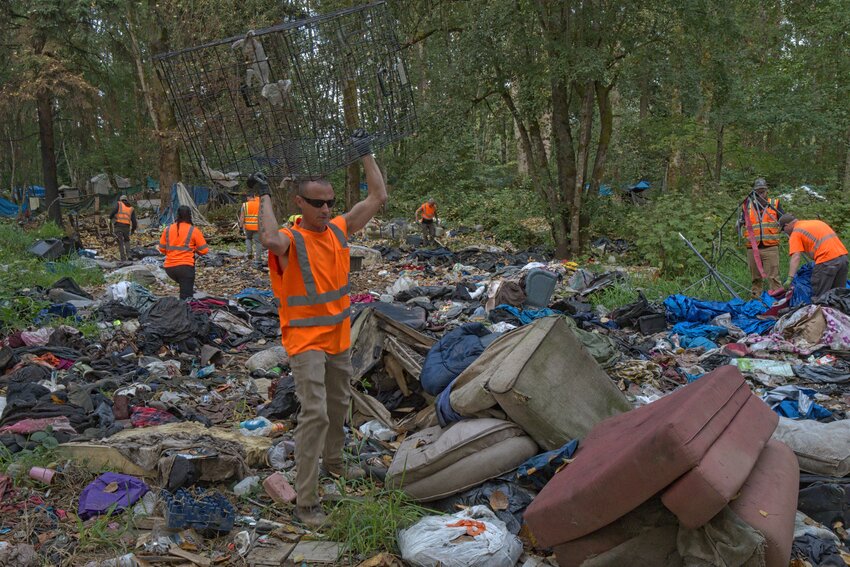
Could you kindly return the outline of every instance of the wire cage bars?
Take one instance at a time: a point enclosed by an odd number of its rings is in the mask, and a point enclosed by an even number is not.
[[[157,69],[168,88],[183,140],[198,173],[226,186],[236,184],[236,178],[259,170],[274,178],[320,177],[359,158],[350,138],[355,128],[367,129],[372,149],[376,150],[415,131],[416,119],[412,89],[395,31],[395,22],[383,1],[245,33],[247,34],[156,56]]]

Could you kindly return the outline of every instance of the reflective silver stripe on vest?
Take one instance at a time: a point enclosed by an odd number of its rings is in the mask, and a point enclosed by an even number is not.
[[[317,292],[315,280],[308,257],[305,240],[298,230],[291,230],[293,244],[295,248],[297,261],[302,274],[306,295],[302,296],[287,296],[287,305],[291,307],[319,305],[338,300],[347,295],[350,289],[350,282],[346,282],[341,288],[322,293]],[[328,226],[338,239],[342,248],[348,248],[344,233],[336,225],[330,224]],[[311,325],[296,325],[300,326],[313,326]],[[311,320],[321,318],[311,318]]]
[[[350,308],[347,308],[339,314],[334,315],[313,317],[298,319],[293,319],[289,321],[289,327],[307,327],[333,325],[345,321],[350,315]]]
[[[824,236],[817,240],[812,233],[804,229],[798,228],[794,228],[791,232],[802,234],[810,239],[813,243],[813,248],[812,252],[815,253],[824,242],[833,238],[837,238],[837,234],[833,232]]]
[[[170,246],[169,243],[170,231],[170,227],[166,230],[165,235],[165,240],[166,238],[164,249],[166,250],[189,251],[192,249],[189,245],[194,230],[194,226],[190,226],[190,228],[183,246]]]

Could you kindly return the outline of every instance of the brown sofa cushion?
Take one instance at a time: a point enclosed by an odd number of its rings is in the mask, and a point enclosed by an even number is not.
[[[737,368],[725,366],[649,405],[609,418],[598,425],[581,444],[574,461],[550,481],[525,512],[525,519],[540,545],[554,546],[588,534],[612,522],[637,507],[697,465],[752,394]]]
[[[664,491],[662,498],[664,505],[676,515],[682,525],[694,529],[704,525],[723,509],[738,493],[750,474],[764,447],[778,424],[778,415],[758,397],[752,394],[749,400],[707,452],[698,465],[680,478]]]

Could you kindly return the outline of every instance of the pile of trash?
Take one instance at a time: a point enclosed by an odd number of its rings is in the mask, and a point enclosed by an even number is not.
[[[846,419],[850,373],[850,290],[834,290],[815,306],[802,299],[711,302],[676,294],[657,305],[636,291],[635,301],[612,311],[592,307],[591,295],[629,276],[625,269],[593,270],[551,259],[545,250],[513,251],[491,245],[418,248],[403,235],[350,246],[359,270],[352,273],[352,405],[347,431],[347,456],[366,470],[371,484],[402,491],[434,512],[398,531],[396,548],[372,557],[356,555],[342,542],[327,541],[294,522],[294,436],[299,407],[267,276],[247,266],[235,250],[199,268],[197,297],[183,302],[168,293],[159,258],[137,249],[135,260],[122,266],[94,258],[107,274],[107,286],[86,291],[66,277],[47,289],[21,290],[17,294],[49,303],[28,329],[0,336],[0,441],[5,449],[0,460],[1,564],[26,565],[44,562],[97,565],[330,564],[452,566],[633,565],[843,565],[848,553],[846,476],[850,471],[850,421]],[[83,534],[95,529],[116,532],[125,554],[78,559],[94,549]],[[359,485],[324,478],[319,489],[328,503],[358,494]],[[604,242],[605,255],[627,244]],[[72,320],[97,328],[84,334]]]

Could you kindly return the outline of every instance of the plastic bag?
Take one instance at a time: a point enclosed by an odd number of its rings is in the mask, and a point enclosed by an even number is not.
[[[398,538],[398,545],[404,560],[417,567],[514,567],[522,553],[522,545],[517,537],[509,533],[504,523],[496,517],[494,513],[485,506],[475,506],[449,516],[427,516],[409,528],[400,532]],[[459,536],[468,536],[459,540]]]

